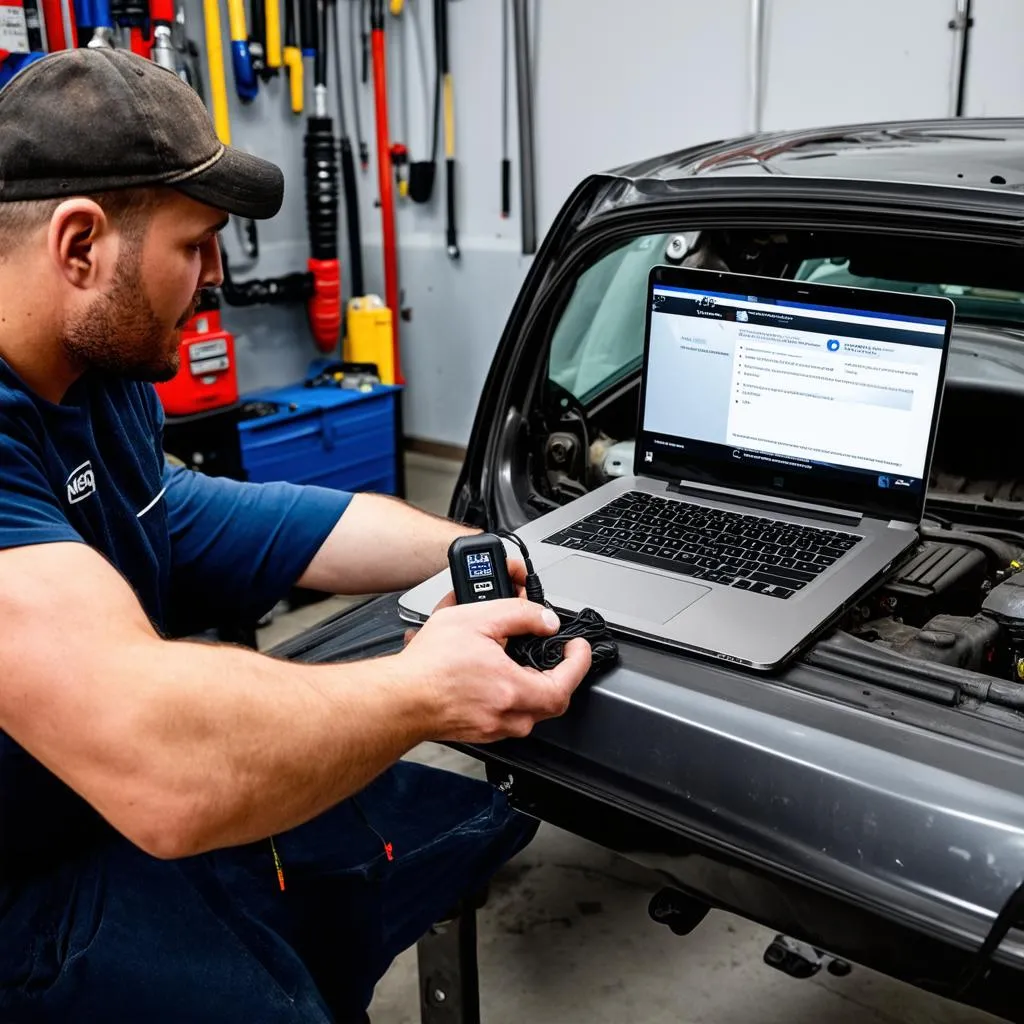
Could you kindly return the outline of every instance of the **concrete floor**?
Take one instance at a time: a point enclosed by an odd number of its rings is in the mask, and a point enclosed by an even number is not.
[[[532,844],[494,879],[488,904],[478,915],[482,1020],[487,1024],[592,1024],[629,1021],[658,1024],[979,1024],[996,1018],[933,997],[859,967],[842,980],[823,974],[807,981],[794,981],[765,966],[760,958],[774,933],[728,914],[713,911],[689,937],[679,937],[648,919],[646,907],[659,882],[653,875],[603,849],[545,824]],[[415,949],[400,956],[378,986],[370,1012],[374,1024],[419,1024],[418,982]],[[445,514],[458,466],[415,454],[408,459],[408,493],[411,501],[440,514]],[[335,599],[278,616],[261,634],[261,647],[268,647],[345,607],[345,598]],[[412,751],[409,758],[482,777],[478,762],[443,747],[429,743]]]

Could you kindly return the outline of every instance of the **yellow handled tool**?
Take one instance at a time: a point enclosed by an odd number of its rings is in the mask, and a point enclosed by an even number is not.
[[[203,0],[210,101],[215,129],[219,139],[225,145],[231,144],[226,77],[225,73],[220,10],[218,0]]]
[[[392,16],[399,17],[403,12],[405,0],[390,0],[389,12]]]
[[[285,0],[285,16],[283,62],[288,72],[292,113],[298,115],[303,112],[304,94],[304,73],[302,52],[298,45],[296,29],[296,0]]]
[[[266,48],[265,59],[268,68],[280,68],[282,64],[281,19],[279,0],[266,0],[265,7],[265,18]]]
[[[229,29],[231,41],[232,60],[236,90],[239,97],[243,102],[250,102],[256,97],[258,85],[252,62],[246,18],[244,0],[228,0]]]

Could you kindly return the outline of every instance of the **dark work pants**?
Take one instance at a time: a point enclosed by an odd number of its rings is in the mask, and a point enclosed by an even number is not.
[[[306,824],[274,838],[286,884],[281,892],[269,840],[176,861],[158,861],[121,840],[30,884],[0,883],[0,1020],[6,1024],[215,1024],[285,1024],[362,1021],[378,979],[398,953],[411,945],[464,896],[480,889],[502,864],[531,840],[537,823],[510,810],[503,796],[486,783],[404,762],[384,774],[359,795]]]

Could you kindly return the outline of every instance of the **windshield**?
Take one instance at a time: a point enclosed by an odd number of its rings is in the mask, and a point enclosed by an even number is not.
[[[955,302],[958,320],[1024,325],[1024,292],[1003,286],[1024,278],[1024,269],[1002,250],[989,246],[968,247],[952,243],[938,244],[917,239],[896,241],[821,232],[707,232],[699,234],[665,233],[638,237],[602,258],[580,275],[554,332],[549,357],[549,378],[586,404],[639,369],[642,359],[646,315],[644,298],[651,268],[671,261],[666,254],[687,251],[686,265],[815,282],[948,297]],[[898,268],[922,281],[899,280]],[[846,251],[852,256],[823,257],[817,254]],[[955,281],[957,277],[972,283],[931,283]]]
[[[676,235],[644,235],[603,258],[579,276],[572,296],[555,330],[551,346],[549,368],[549,378],[585,403],[639,367],[642,357],[646,316],[645,299],[649,272],[655,266],[664,263],[667,243]]]
[[[853,286],[910,293],[944,296],[955,302],[958,316],[965,319],[1018,323],[1024,323],[1024,296],[1022,292],[964,285],[910,282],[872,276],[860,276],[851,271],[848,258],[817,258],[802,261],[795,274],[797,280],[818,283]]]

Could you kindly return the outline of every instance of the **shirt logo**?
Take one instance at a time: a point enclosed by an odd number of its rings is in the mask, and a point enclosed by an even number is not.
[[[90,461],[86,461],[72,471],[66,482],[67,499],[70,504],[78,503],[96,492],[96,486],[94,472]]]

